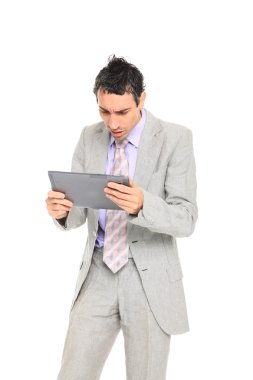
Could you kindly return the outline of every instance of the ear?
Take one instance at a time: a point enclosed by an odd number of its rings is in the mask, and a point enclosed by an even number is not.
[[[140,97],[140,99],[138,107],[140,110],[144,107],[144,105],[146,97],[146,93],[147,92],[143,91]]]

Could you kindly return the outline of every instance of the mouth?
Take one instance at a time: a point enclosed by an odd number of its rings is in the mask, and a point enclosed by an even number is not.
[[[123,133],[123,131],[111,131],[111,134],[115,137],[120,137]]]

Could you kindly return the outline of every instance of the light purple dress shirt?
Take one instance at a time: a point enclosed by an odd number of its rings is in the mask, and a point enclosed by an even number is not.
[[[125,149],[126,155],[128,160],[129,168],[129,175],[131,179],[133,179],[136,165],[137,154],[142,132],[145,124],[146,118],[146,113],[145,108],[141,110],[142,115],[141,119],[136,125],[130,132],[127,137],[129,141]],[[104,244],[104,235],[106,219],[106,209],[99,209],[99,221],[98,232],[96,242],[96,246],[102,247]],[[107,156],[106,169],[105,174],[110,174],[112,169],[113,165],[115,150],[115,139],[111,134],[109,143]]]

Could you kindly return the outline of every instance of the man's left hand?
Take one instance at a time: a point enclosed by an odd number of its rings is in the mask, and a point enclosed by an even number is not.
[[[137,214],[143,207],[144,196],[142,191],[140,187],[129,177],[130,186],[121,185],[113,182],[109,182],[107,186],[104,190],[106,194],[106,196],[121,208],[130,214]]]

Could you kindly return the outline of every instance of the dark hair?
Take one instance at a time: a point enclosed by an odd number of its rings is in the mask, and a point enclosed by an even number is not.
[[[135,101],[138,106],[142,92],[144,91],[145,86],[143,82],[144,79],[142,74],[137,67],[132,64],[128,62],[122,57],[117,57],[114,55],[109,57],[107,66],[104,67],[99,73],[96,78],[95,83],[93,90],[94,93],[97,97],[97,93],[100,88],[106,92],[112,94],[123,95],[125,92],[133,94]]]

